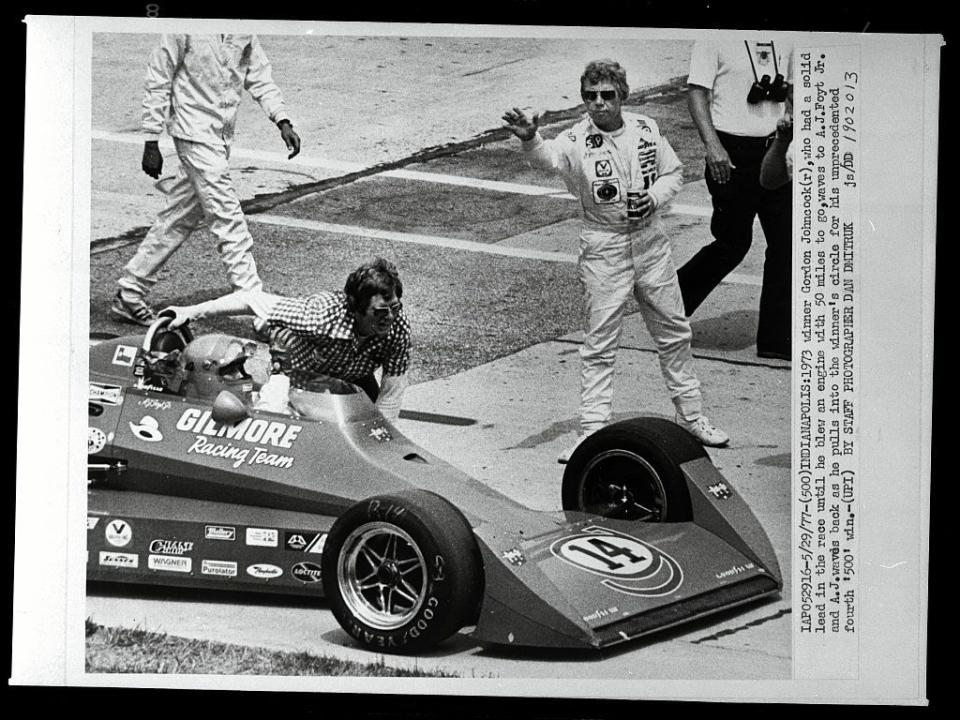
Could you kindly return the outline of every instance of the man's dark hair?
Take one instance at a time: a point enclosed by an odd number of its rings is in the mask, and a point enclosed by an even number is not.
[[[581,92],[587,84],[595,84],[606,81],[611,83],[617,88],[620,101],[626,100],[629,94],[629,88],[626,77],[626,71],[618,62],[608,59],[599,59],[588,63],[581,77]]]
[[[362,313],[366,311],[373,296],[378,295],[388,296],[395,294],[399,300],[402,296],[403,288],[396,266],[387,260],[378,257],[362,265],[349,275],[344,286],[348,307],[351,311]]]

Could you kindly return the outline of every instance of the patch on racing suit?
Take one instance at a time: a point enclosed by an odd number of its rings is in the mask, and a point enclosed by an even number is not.
[[[595,204],[615,204],[621,200],[620,180],[616,178],[606,180],[597,180],[592,183],[593,197]]]
[[[612,176],[613,172],[612,165],[610,160],[599,160],[595,162],[595,173],[598,178],[603,178]]]
[[[585,137],[585,143],[587,148],[594,149],[600,148],[603,144],[604,139],[602,135],[598,134],[590,134]]]

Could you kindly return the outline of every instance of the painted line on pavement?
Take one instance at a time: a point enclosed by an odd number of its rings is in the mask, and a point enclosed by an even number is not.
[[[573,200],[573,196],[566,191],[558,188],[504,182],[437,173],[406,170],[389,170],[377,174],[376,177],[386,177],[487,190],[512,194]],[[345,172],[359,172],[367,168],[364,164],[300,155],[288,161],[285,153],[237,148],[231,148],[231,157]],[[143,135],[136,133],[114,133],[94,130],[91,134],[92,139],[138,145],[143,143]],[[672,202],[669,209],[671,213],[710,218],[712,208]],[[159,143],[164,150],[173,150],[173,142],[165,136]]]

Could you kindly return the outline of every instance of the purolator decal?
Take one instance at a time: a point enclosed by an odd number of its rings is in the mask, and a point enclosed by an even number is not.
[[[211,417],[211,412],[191,407],[182,413],[176,424],[178,430],[197,434],[194,441],[188,448],[186,452],[231,460],[233,468],[238,468],[245,463],[249,465],[266,465],[285,469],[293,466],[293,456],[273,452],[272,448],[291,449],[303,426],[259,418],[247,418],[234,425],[217,423]],[[218,442],[210,438],[231,440],[254,444],[254,446],[229,442]]]
[[[551,553],[565,562],[578,568],[604,577],[601,583],[611,589],[634,596],[651,597],[667,595],[676,591],[683,582],[683,571],[674,559],[659,549],[632,536],[591,525],[578,534],[556,540],[550,547]]]

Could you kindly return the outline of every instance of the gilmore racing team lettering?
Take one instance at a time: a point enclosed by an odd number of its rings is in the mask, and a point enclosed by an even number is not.
[[[232,467],[237,468],[246,463],[252,465],[266,465],[282,468],[290,468],[295,460],[290,456],[271,452],[268,447],[244,447],[229,443],[218,443],[208,438],[223,438],[287,449],[291,449],[303,426],[256,418],[247,418],[234,425],[220,424],[211,419],[211,412],[192,407],[183,412],[176,424],[178,430],[197,433],[195,440],[186,452],[232,460]]]

